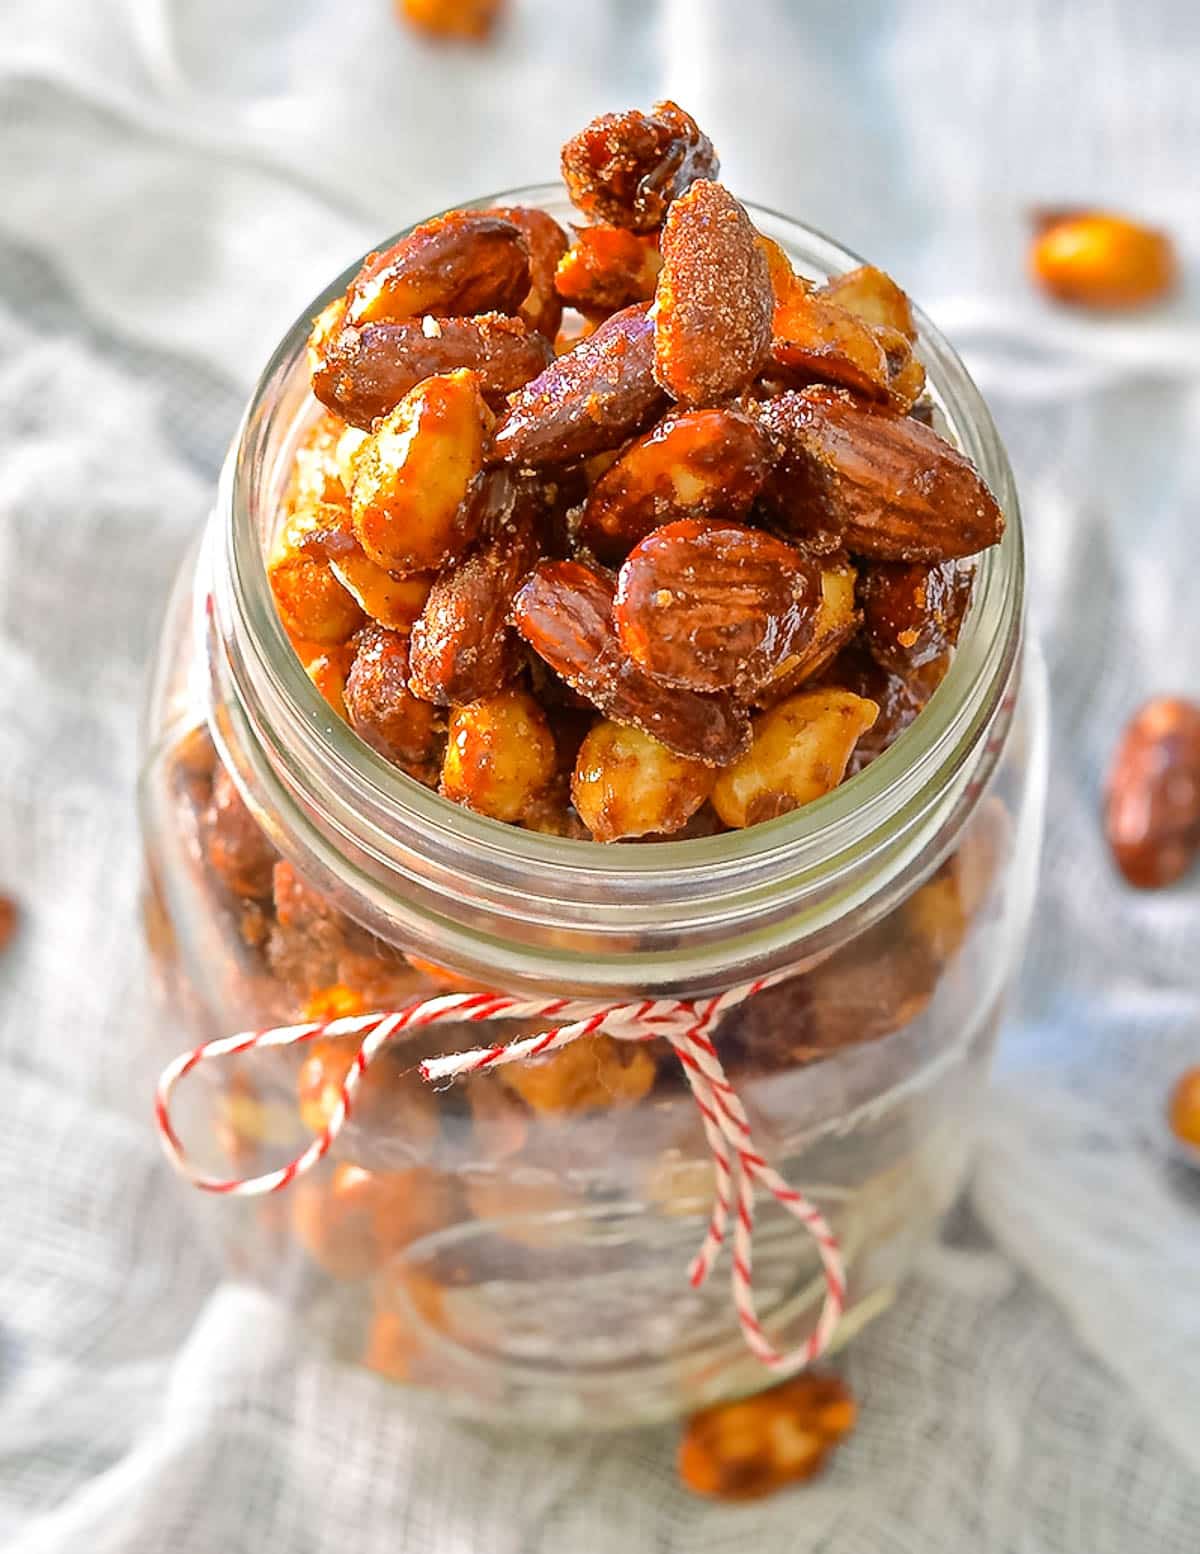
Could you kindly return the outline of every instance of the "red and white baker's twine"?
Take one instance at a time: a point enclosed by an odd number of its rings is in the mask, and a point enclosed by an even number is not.
[[[826,1350],[845,1306],[845,1275],[838,1242],[817,1207],[773,1170],[755,1149],[746,1112],[725,1073],[709,1033],[730,1008],[782,978],[786,972],[739,985],[718,996],[696,1002],[662,999],[612,1005],[567,1000],[519,999],[491,993],[447,994],[405,1008],[241,1034],[205,1043],[171,1063],[160,1077],[156,1097],[156,1120],[163,1146],[174,1167],[197,1188],[217,1194],[250,1197],[282,1191],[325,1156],[350,1113],[362,1076],[378,1053],[403,1032],[442,1022],[543,1019],[561,1022],[539,1035],[496,1046],[425,1060],[419,1067],[425,1081],[448,1080],[501,1064],[525,1061],[601,1032],[626,1041],[668,1040],[680,1061],[698,1108],[712,1154],[717,1182],[707,1234],[688,1272],[693,1288],[703,1284],[717,1260],[733,1216],[731,1271],[732,1296],[745,1341],[761,1361],[773,1371],[792,1372],[810,1364]],[[223,1180],[201,1174],[190,1163],[170,1120],[169,1105],[175,1086],[201,1063],[259,1049],[303,1044],[320,1038],[349,1035],[364,1038],[327,1124],[298,1157],[280,1169],[253,1178]],[[804,1344],[790,1354],[777,1353],[760,1326],[754,1305],[752,1261],[756,1185],[765,1189],[806,1227],[816,1244],[824,1271],[825,1297],[816,1327]]]

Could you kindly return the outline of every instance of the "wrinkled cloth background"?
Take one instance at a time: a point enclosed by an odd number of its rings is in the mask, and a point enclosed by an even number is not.
[[[1158,1114],[1169,1077],[1200,1056],[1200,877],[1164,895],[1134,898],[1110,873],[1097,822],[1104,766],[1121,720],[1149,692],[1200,690],[1200,621],[1194,583],[1200,491],[1199,287],[1152,319],[1099,324],[1045,310],[1022,279],[1024,213],[1032,202],[1111,202],[1169,225],[1190,257],[1200,243],[1200,94],[1194,89],[1200,10],[1184,0],[1130,6],[1113,0],[815,0],[514,2],[512,21],[487,51],[431,48],[398,29],[380,0],[0,0],[0,884],[21,896],[26,926],[0,970],[0,1542],[15,1554],[385,1551],[389,1554],[732,1554],[747,1548],[844,1554],[1194,1554],[1200,1525],[1200,1190],[1163,1161]],[[168,580],[206,511],[217,466],[259,363],[311,294],[383,232],[470,195],[554,175],[557,145],[592,113],[669,93],[683,100],[715,138],[734,190],[823,226],[896,273],[959,343],[993,406],[1015,463],[1030,535],[1034,615],[1047,651],[1054,700],[1048,826],[1042,890],[968,1202],[899,1301],[846,1355],[863,1422],[823,1481],[757,1507],[711,1508],[675,1486],[672,1430],[547,1446],[428,1418],[383,1383],[309,1353],[269,1301],[226,1283],[199,1244],[152,1135],[144,1082],[134,809],[137,706]]]

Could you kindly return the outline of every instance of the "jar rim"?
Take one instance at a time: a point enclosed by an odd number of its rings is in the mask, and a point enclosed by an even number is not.
[[[547,962],[595,957],[599,986],[645,985],[647,977],[717,983],[827,926],[898,874],[954,808],[969,764],[976,792],[1000,753],[983,747],[1018,660],[1023,619],[1024,557],[1019,506],[1009,461],[986,405],[953,348],[915,306],[919,354],[948,433],[979,470],[1006,516],[1003,541],[977,558],[974,596],[948,673],[922,712],[883,755],[822,798],[775,820],[703,839],[603,844],[529,832],[465,810],[406,776],[373,751],[330,709],[295,655],[275,609],[266,572],[264,544],[278,513],[284,450],[278,434],[283,423],[293,448],[300,414],[315,410],[303,365],[311,317],[348,286],[358,261],[325,289],[288,329],[255,387],[223,470],[211,538],[211,608],[206,622],[222,714],[213,731],[256,807],[286,839],[297,829],[325,872],[369,898],[372,926],[391,924],[515,984],[547,981]],[[792,217],[746,202],[758,230],[780,242],[801,270],[823,279],[865,261]],[[531,203],[562,219],[570,210],[560,185],[528,185],[464,203],[469,207]],[[613,955],[570,942],[584,928]],[[685,972],[681,938],[692,944],[695,964]],[[618,948],[632,936],[663,950]]]

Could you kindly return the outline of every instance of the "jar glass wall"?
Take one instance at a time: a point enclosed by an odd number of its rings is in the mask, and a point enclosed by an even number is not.
[[[510,828],[455,807],[387,766],[330,711],[296,659],[273,611],[264,569],[293,449],[315,410],[304,372],[308,313],[282,343],[249,405],[208,530],[175,587],[148,709],[142,797],[147,866],[146,926],[163,1012],[150,1047],[155,1067],[208,1038],[482,986],[574,997],[698,996],[783,968],[799,972],[728,1013],[714,1038],[764,1154],[829,1216],[850,1271],[843,1340],[883,1307],[961,1188],[990,1051],[1028,913],[1037,863],[1044,773],[1044,688],[1039,660],[1022,639],[1023,551],[1011,474],[985,408],[952,352],[923,319],[920,344],[941,428],[971,456],[1008,514],[1006,539],[978,562],[974,600],[950,671],[923,713],[884,755],[822,800],[765,825],[697,840],[602,846]],[[477,1026],[435,1026],[383,1053],[328,1158],[283,1194],[249,1201],[189,1196],[234,1270],[277,1291],[338,1351],[466,1411],[565,1427],[626,1423],[680,1411],[770,1379],[744,1348],[723,1276],[691,1291],[685,1272],[707,1222],[713,1179],[703,1129],[677,1060],[666,1044],[587,1039],[536,1065],[513,1065],[434,1091],[415,1072],[420,1058],[478,1045]],[[176,1125],[201,1169],[250,1176],[291,1159],[328,1117],[355,1046],[346,1040],[205,1064],[179,1090]],[[792,1347],[812,1329],[824,1288],[816,1253],[794,1220],[764,1203],[755,1235],[755,1284],[762,1326],[779,1347]],[[751,208],[752,219],[813,276],[850,268],[856,259],[786,219]],[[498,197],[567,214],[556,192],[538,188]]]

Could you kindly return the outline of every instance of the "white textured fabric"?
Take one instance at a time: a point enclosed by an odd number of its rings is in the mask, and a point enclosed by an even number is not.
[[[1200,882],[1136,899],[1113,880],[1096,823],[1102,774],[1116,728],[1144,694],[1198,688],[1200,636],[1191,572],[1200,487],[1195,295],[1146,324],[1065,321],[1028,297],[1021,272],[1023,208],[1032,201],[1102,199],[1156,216],[1196,248],[1200,11],[1188,2],[845,0],[828,4],[516,0],[513,21],[488,52],[430,49],[396,29],[384,0],[0,0],[0,881],[22,897],[28,921],[0,974],[0,1541],[15,1554],[225,1554],[356,1549],[356,1554],[732,1554],[745,1548],[849,1554],[1195,1554],[1200,1511],[1200,1192],[1164,1167],[1157,1139],[1163,1085],[1200,1051]],[[711,129],[736,189],[824,226],[894,269],[961,343],[993,403],[1017,469],[1030,532],[1034,606],[1047,648],[1055,703],[1049,819],[1042,893],[969,1206],[905,1293],[845,1357],[863,1423],[823,1481],[758,1507],[698,1505],[673,1483],[671,1431],[546,1446],[428,1419],[373,1377],[311,1355],[274,1305],[218,1280],[157,1152],[134,1060],[143,1015],[136,913],[135,714],[164,588],[206,508],[216,464],[255,371],[281,329],[327,277],[382,231],[465,196],[553,174],[553,147],[593,111],[673,92]]]

